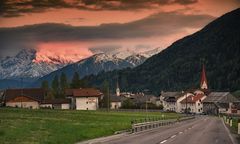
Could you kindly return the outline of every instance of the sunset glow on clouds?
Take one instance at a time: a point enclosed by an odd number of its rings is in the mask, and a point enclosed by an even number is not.
[[[69,0],[47,1],[19,0],[13,1],[7,0],[0,2],[0,37],[3,37],[0,40],[0,57],[16,52],[21,48],[32,48],[37,49],[37,55],[36,62],[45,61],[51,61],[48,57],[59,57],[67,61],[76,61],[90,56],[97,52],[118,51],[130,50],[133,51],[147,51],[159,47],[163,49],[175,41],[183,37],[193,33],[202,28],[211,21],[225,13],[240,7],[240,0],[140,0],[131,0],[127,1],[119,0]],[[48,23],[56,23],[59,25],[50,24]]]
[[[76,62],[80,60],[88,57],[92,55],[92,52],[88,50],[87,46],[83,43],[77,42],[70,42],[72,43],[67,42],[63,43],[59,42],[55,42],[51,43],[51,42],[49,43],[41,43],[37,45],[37,53],[35,62],[52,62],[52,59],[60,59],[66,62],[67,63],[72,62]]]

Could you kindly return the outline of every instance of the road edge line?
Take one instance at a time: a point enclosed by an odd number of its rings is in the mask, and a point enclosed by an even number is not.
[[[221,120],[230,138],[233,144],[239,144],[237,142],[233,137],[230,131],[225,124],[222,118],[221,119]]]

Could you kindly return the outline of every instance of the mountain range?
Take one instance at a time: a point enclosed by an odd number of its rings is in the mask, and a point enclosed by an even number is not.
[[[159,48],[143,53],[136,54],[134,53],[129,53],[125,54],[124,52],[120,52],[112,54],[99,53],[77,62],[70,61],[58,56],[52,57],[44,57],[44,61],[36,60],[37,55],[37,51],[34,49],[27,48],[20,51],[15,55],[13,56],[0,57],[0,88],[22,87],[27,86],[39,86],[42,80],[47,80],[50,82],[56,74],[60,75],[62,72],[66,73],[69,79],[71,79],[74,72],[78,71],[81,77],[92,74],[97,74],[102,71],[110,71],[116,69],[122,69],[128,67],[133,67],[137,66],[145,61],[149,57],[153,55],[160,50]],[[34,84],[30,83],[34,82]]]
[[[48,59],[52,61],[50,62],[38,61],[34,60],[36,59],[36,53],[37,53],[35,49],[22,49],[21,51],[14,56],[9,56],[1,58],[0,59],[0,78],[3,79],[11,79],[16,80],[23,79],[26,81],[32,81],[60,68],[61,68],[73,62],[67,61],[63,59],[56,57],[48,57]]]
[[[157,48],[156,49],[136,54],[135,53],[129,56],[125,56],[130,54],[129,53],[125,55],[124,56],[124,52],[120,52],[116,54],[110,54],[102,53],[96,54],[88,58],[81,60],[80,61],[66,66],[42,77],[32,84],[32,86],[40,86],[41,82],[45,80],[46,80],[50,83],[56,75],[60,76],[62,74],[60,73],[65,73],[69,81],[70,81],[74,73],[74,72],[78,72],[81,78],[85,76],[92,75],[96,75],[101,72],[105,72],[109,71],[118,70],[126,68],[132,68],[137,66],[143,63],[146,59],[159,52],[160,50],[161,49]]]
[[[211,90],[232,91],[240,89],[240,15],[240,10],[239,8],[218,18],[204,27],[203,29],[191,35],[185,37],[175,42],[170,46],[164,50],[148,59],[142,64],[132,69],[126,69],[117,71],[101,73],[96,76],[92,75],[84,78],[91,86],[97,87],[101,87],[101,86],[105,80],[109,81],[112,90],[114,90],[118,80],[122,91],[142,91],[147,90],[157,94],[161,91],[172,90],[170,91],[185,90],[193,88],[199,88],[200,82],[200,74],[203,63],[205,65],[207,73],[208,84]]]

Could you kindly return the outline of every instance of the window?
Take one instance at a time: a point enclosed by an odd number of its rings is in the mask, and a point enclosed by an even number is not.
[[[200,109],[198,109],[198,112],[200,112]]]
[[[198,103],[198,106],[200,106],[200,103]]]
[[[88,101],[85,103],[88,104]]]

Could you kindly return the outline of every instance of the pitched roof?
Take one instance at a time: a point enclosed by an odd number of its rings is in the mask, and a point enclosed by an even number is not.
[[[178,97],[182,95],[182,92],[162,92],[161,95],[163,97]]]
[[[211,92],[203,102],[212,102],[225,103],[234,102],[238,102],[240,101],[231,94],[229,93],[231,92]]]
[[[113,95],[110,96],[110,101],[113,102],[121,102],[123,98],[124,97]]]
[[[78,89],[66,89],[66,91],[65,91],[67,96],[82,97],[97,97],[103,95],[100,91],[94,88],[82,88]]]
[[[30,88],[32,89],[28,88],[30,89],[7,89],[5,92],[5,98],[6,102],[15,98],[19,96],[23,96],[28,97],[37,101],[42,101],[44,98],[44,96],[46,92],[44,89],[38,88]]]
[[[187,97],[187,100],[186,98],[181,101],[180,103],[187,103],[185,102],[190,103],[194,103],[201,99],[206,95],[203,94],[199,94],[195,95],[192,95]]]
[[[71,100],[69,99],[53,99],[51,100],[44,100],[40,103],[43,104],[69,104]]]
[[[161,96],[164,97],[164,101],[171,102],[176,102],[179,97],[183,95],[183,93],[181,92],[161,92]]]

